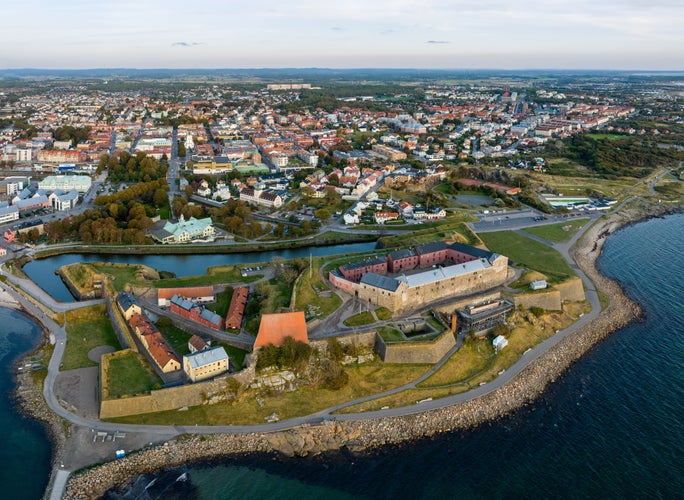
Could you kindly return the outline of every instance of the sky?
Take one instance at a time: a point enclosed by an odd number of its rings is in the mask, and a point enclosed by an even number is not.
[[[59,1],[23,0],[6,2],[2,9],[2,35],[0,39],[0,68],[39,68],[62,69],[113,68],[432,68],[678,70],[684,70],[684,0],[222,0],[185,1],[175,0],[65,0]]]

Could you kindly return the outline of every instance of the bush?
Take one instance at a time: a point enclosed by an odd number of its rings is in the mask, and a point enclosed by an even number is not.
[[[321,364],[321,368],[323,375],[322,387],[331,390],[338,390],[344,387],[349,382],[349,377],[340,364],[329,360],[324,360]]]
[[[344,358],[345,354],[345,350],[343,345],[335,338],[330,338],[328,341],[328,355],[331,360],[340,362]]]
[[[257,369],[262,369],[267,367],[276,366],[279,368],[291,369],[297,371],[302,371],[306,366],[314,350],[307,344],[299,341],[295,341],[292,337],[286,337],[283,342],[283,346],[277,346],[270,344],[260,349],[257,361]]]
[[[538,318],[542,316],[544,313],[545,312],[543,308],[535,306],[534,306],[530,308],[530,312],[536,317]]]

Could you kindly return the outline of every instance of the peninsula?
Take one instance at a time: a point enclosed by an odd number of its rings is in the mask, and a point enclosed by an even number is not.
[[[6,129],[13,160],[5,160],[7,204],[0,209],[3,232],[0,305],[20,308],[42,325],[47,342],[41,349],[48,364],[18,375],[23,409],[50,425],[56,448],[50,490],[55,497],[93,497],[141,473],[195,460],[266,451],[301,456],[345,448],[357,452],[480,424],[527,404],[596,342],[640,316],[639,309],[615,283],[600,275],[595,265],[606,237],[624,224],[681,208],[681,125],[650,119],[623,94],[589,86],[579,103],[564,97],[560,80],[547,89],[524,85],[516,92],[495,82],[474,92],[438,83],[412,90],[410,114],[406,100],[362,100],[353,108],[340,98],[350,89],[330,84],[337,97],[326,103],[317,89],[274,86],[240,104],[253,90],[225,89],[235,99],[219,107],[219,118],[211,115],[217,89],[199,88],[206,100],[179,105],[159,88],[157,109],[149,110],[147,100],[133,101],[140,117],[123,124],[131,109],[122,109],[119,117],[93,110],[92,126],[54,130]],[[57,301],[45,291],[50,273],[33,274],[32,267],[61,254],[77,254],[71,264],[55,269],[78,301]],[[164,257],[238,253],[237,262],[190,273],[180,266],[166,267]],[[307,255],[307,248],[362,242],[378,241],[359,253],[327,251]],[[28,156],[17,153],[24,134],[46,145]],[[56,142],[82,146],[72,163]],[[238,261],[249,252],[275,251],[269,258]],[[298,258],[285,253],[294,247],[305,248]],[[550,108],[567,114],[549,120]],[[159,265],[138,264],[153,255]],[[129,254],[127,263],[116,263],[117,255]],[[73,475],[75,470],[104,462],[99,466]],[[382,92],[400,92],[388,83]]]

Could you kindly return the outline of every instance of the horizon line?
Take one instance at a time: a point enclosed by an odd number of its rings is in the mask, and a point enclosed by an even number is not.
[[[435,67],[374,67],[370,66],[364,67],[282,66],[256,66],[252,67],[89,67],[85,68],[59,67],[52,68],[44,67],[26,67],[0,68],[0,72],[19,71],[114,71],[123,70],[146,71],[231,71],[302,70],[349,71],[456,71],[569,71],[605,72],[637,72],[660,73],[684,73],[684,69],[654,69],[632,68],[623,69],[609,68],[553,67],[532,67],[510,68],[480,67],[461,67],[457,68]]]

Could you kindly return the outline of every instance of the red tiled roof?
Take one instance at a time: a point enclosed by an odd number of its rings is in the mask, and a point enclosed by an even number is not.
[[[303,311],[274,314],[266,314],[262,315],[259,331],[254,344],[254,349],[260,348],[269,344],[281,345],[286,337],[292,337],[294,340],[303,342],[308,344],[308,338],[306,326],[305,316]]]
[[[148,344],[148,349],[150,354],[158,365],[163,369],[171,360],[180,363],[178,357],[173,352],[165,340],[161,333],[157,332],[149,336],[147,340]]]
[[[248,298],[248,288],[244,287],[239,287],[234,289],[234,291],[226,318],[225,325],[226,329],[231,328],[240,328]]]
[[[196,335],[194,335],[189,339],[188,344],[192,345],[197,351],[202,350],[206,348],[207,346],[206,342],[200,337]]]

